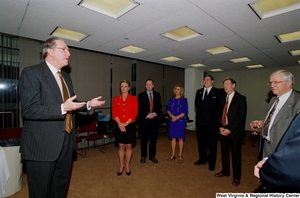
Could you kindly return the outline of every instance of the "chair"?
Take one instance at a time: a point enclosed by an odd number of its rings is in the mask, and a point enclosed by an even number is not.
[[[76,149],[77,153],[78,154],[84,158],[86,157],[86,150],[84,142],[84,138],[81,136],[77,136],[76,139],[76,144],[81,143],[81,147]],[[81,152],[78,151],[80,150]]]
[[[87,125],[85,125],[78,127],[77,132],[78,134],[83,133],[87,133],[84,135],[78,137],[82,137],[82,138],[87,141],[87,148],[89,148],[89,142],[92,141],[93,141],[93,148],[96,148],[96,140],[98,140],[102,139],[102,146],[104,143],[104,134],[101,134],[97,133],[97,121],[92,121],[91,124]],[[104,153],[105,152],[105,148],[104,146],[104,150],[97,149],[100,151]]]

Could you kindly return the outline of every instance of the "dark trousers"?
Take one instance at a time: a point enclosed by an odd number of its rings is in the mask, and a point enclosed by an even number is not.
[[[209,126],[203,126],[197,125],[196,132],[198,147],[199,161],[201,161],[203,163],[209,162],[207,163],[211,166],[215,166],[216,165],[217,151],[217,147],[219,131],[218,128]]]
[[[156,148],[158,132],[158,123],[151,122],[156,120],[149,120],[149,125],[146,127],[142,126],[141,129],[141,157],[147,158],[147,150],[148,140],[149,142],[149,159],[154,158],[155,158],[156,152]]]
[[[31,198],[63,198],[67,197],[71,172],[72,165],[73,145],[73,141],[71,141],[71,136],[66,132],[64,139],[64,144],[61,153],[59,157],[56,161],[51,162],[41,161],[35,161],[25,160],[25,164],[27,173],[29,196]]]
[[[222,173],[225,174],[230,174],[230,151],[231,153],[232,159],[233,179],[240,179],[241,177],[241,172],[242,164],[241,166],[242,161],[241,156],[242,143],[242,139],[240,138],[232,138],[229,136],[221,136],[221,147],[222,167]]]

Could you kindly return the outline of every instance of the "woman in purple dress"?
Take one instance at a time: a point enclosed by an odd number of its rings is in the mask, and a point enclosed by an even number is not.
[[[172,161],[172,160],[176,159],[175,151],[176,147],[176,140],[178,137],[179,153],[179,160],[178,158],[179,163],[183,163],[183,140],[185,137],[185,130],[187,118],[188,110],[188,105],[187,98],[184,97],[184,90],[182,85],[178,84],[174,87],[173,91],[174,95],[173,97],[169,99],[168,107],[167,108],[167,112],[170,118],[169,125],[169,135],[171,138],[171,144],[172,154],[168,159],[168,161]]]

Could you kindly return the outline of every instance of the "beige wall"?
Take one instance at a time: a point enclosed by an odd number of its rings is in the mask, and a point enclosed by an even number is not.
[[[71,75],[75,92],[78,100],[88,100],[99,95],[101,95],[106,102],[103,108],[111,108],[112,98],[120,93],[119,88],[119,82],[124,79],[132,81],[132,67],[133,59],[121,57],[89,51],[70,47],[70,51],[71,55],[69,61],[69,66],[62,68]],[[131,82],[131,86],[136,86],[136,95],[144,90],[145,84],[145,80],[149,78],[153,79],[155,83],[155,90],[159,92],[162,96],[162,103],[166,104],[172,93],[173,86],[178,83],[184,84],[184,69],[172,67],[141,61],[136,61],[136,82]],[[20,74],[24,67],[37,64],[41,62],[41,42],[24,38],[20,38]],[[105,109],[103,113],[107,113]]]

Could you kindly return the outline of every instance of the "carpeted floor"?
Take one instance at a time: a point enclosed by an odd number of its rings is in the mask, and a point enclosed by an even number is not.
[[[218,154],[216,170],[212,172],[208,170],[208,165],[194,166],[193,164],[198,158],[195,135],[195,131],[187,131],[186,138],[184,144],[184,161],[181,165],[176,159],[170,162],[166,160],[170,155],[170,142],[166,133],[160,134],[157,147],[157,158],[159,163],[155,164],[147,159],[145,164],[140,164],[140,144],[138,139],[137,146],[133,151],[133,157],[131,165],[132,174],[128,176],[124,172],[122,176],[117,176],[118,167],[117,148],[112,144],[106,146],[106,152],[102,153],[95,149],[88,149],[86,159],[78,155],[77,159],[74,163],[68,198],[96,198],[100,197],[107,198],[113,197],[122,198],[132,198],[139,197],[150,198],[157,197],[159,198],[172,197],[178,198],[185,197],[213,198],[217,192],[257,192],[261,185],[253,175],[253,168],[257,160],[258,136],[254,136],[247,132],[248,135],[243,146],[243,163],[241,184],[238,186],[231,186],[232,177],[217,178],[213,175],[221,170],[220,145],[218,148]],[[28,197],[26,174],[23,177],[23,186],[21,190],[9,198],[23,198]]]

